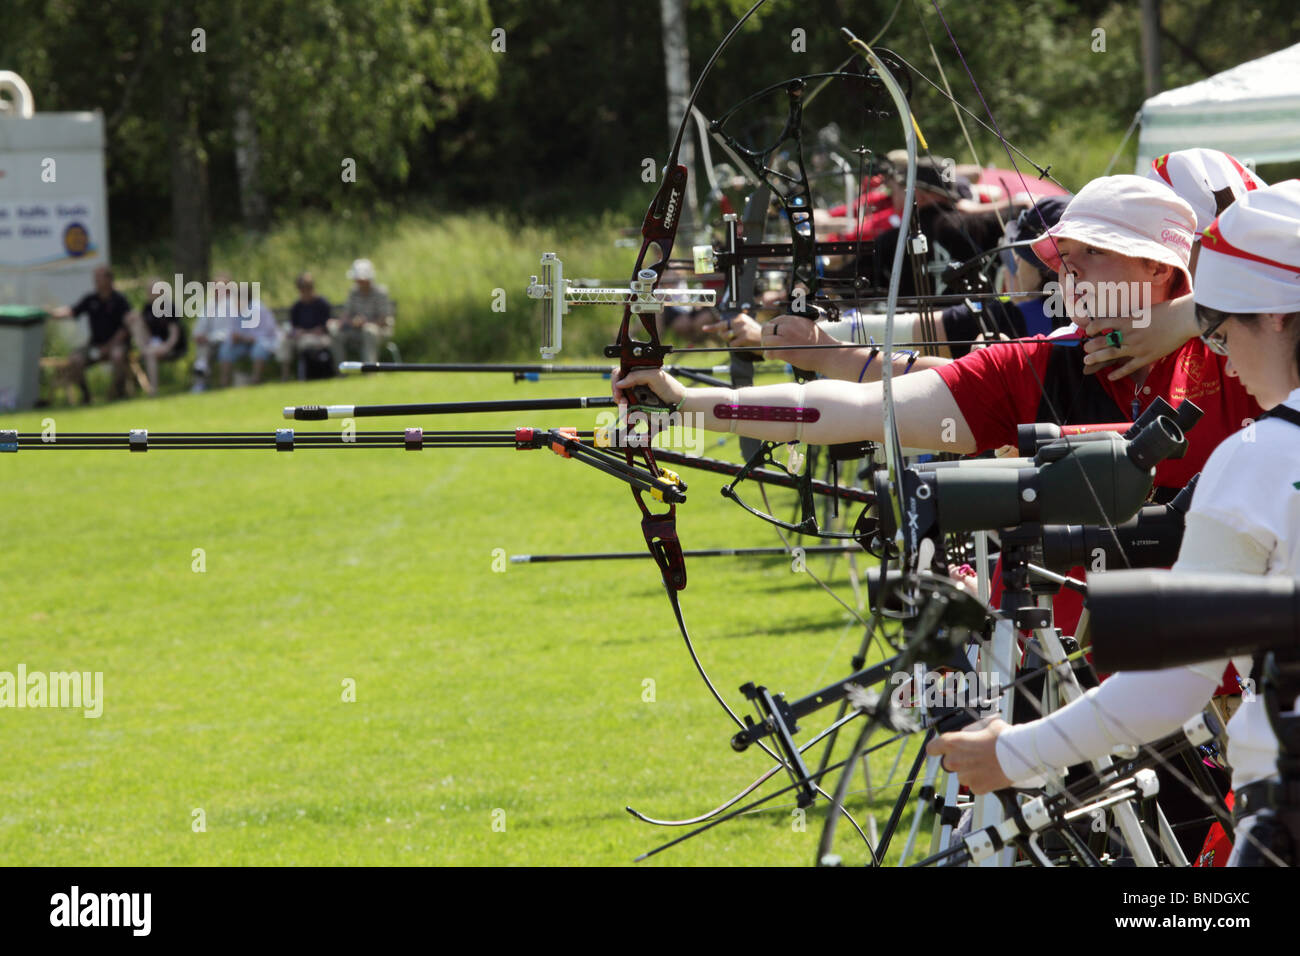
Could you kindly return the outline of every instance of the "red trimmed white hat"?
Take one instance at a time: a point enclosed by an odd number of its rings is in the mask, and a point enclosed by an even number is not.
[[[1191,205],[1196,215],[1198,232],[1203,232],[1221,212],[1236,199],[1247,192],[1267,187],[1267,183],[1229,154],[1218,150],[1203,148],[1193,148],[1164,154],[1154,160],[1146,174],[1148,178],[1164,183]]]
[[[1061,272],[1061,261],[1055,240],[1072,239],[1125,256],[1150,259],[1173,266],[1179,275],[1170,296],[1177,297],[1191,291],[1191,275],[1188,268],[1196,221],[1192,207],[1163,183],[1134,175],[1117,175],[1095,179],[1082,188],[1069,204],[1058,223],[1031,245],[1032,250],[1052,271]]]
[[[1300,312],[1300,179],[1290,179],[1272,186],[1251,191],[1229,206],[1204,232],[1198,261],[1195,302],[1216,310],[1239,314]]]

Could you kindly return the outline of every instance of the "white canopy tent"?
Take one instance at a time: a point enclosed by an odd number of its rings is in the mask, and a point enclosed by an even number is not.
[[[1141,131],[1138,145],[1137,174],[1143,174],[1155,157],[1176,150],[1195,147],[1222,149],[1249,165],[1300,160],[1300,43],[1186,86],[1163,92],[1145,101],[1140,112]]]

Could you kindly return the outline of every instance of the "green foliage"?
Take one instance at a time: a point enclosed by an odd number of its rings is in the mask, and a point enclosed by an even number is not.
[[[487,49],[488,23],[486,0],[447,7],[396,0],[363,3],[326,2],[299,6],[269,3],[247,7],[245,32],[231,32],[231,49],[238,52],[230,71],[244,73],[252,86],[252,105],[264,154],[262,184],[277,207],[288,208],[305,203],[358,209],[373,198],[399,189],[409,175],[419,135],[454,114],[466,96],[491,94],[495,65]],[[357,161],[357,182],[343,183],[339,168],[344,157]]]
[[[296,7],[272,1],[121,0],[110,5],[83,0],[10,0],[0,36],[0,62],[28,77],[41,109],[102,109],[108,119],[110,188],[115,246],[125,252],[169,233],[166,102],[179,89],[192,98],[208,159],[217,225],[237,220],[233,119],[238,102],[250,106],[262,146],[260,182],[275,215],[294,215],[304,207],[363,214],[416,193],[446,204],[563,215],[609,209],[639,189],[642,160],[662,161],[668,140],[658,5],[566,0],[381,0],[365,4],[331,0]],[[1065,149],[1033,157],[1073,177],[1088,175],[1096,164],[1073,154],[1080,142],[1100,154],[1108,137],[1113,148],[1143,99],[1138,5],[1097,0],[986,0],[941,6],[997,125],[1011,141]],[[941,87],[931,42],[957,99],[991,122],[932,4],[918,0],[805,0],[797,4],[771,0],[724,54],[701,92],[700,105],[712,117],[759,88],[795,75],[832,68],[846,59],[840,24],[895,51]],[[1300,10],[1289,0],[1188,0],[1161,4],[1164,84],[1180,85],[1291,43],[1300,37]],[[687,5],[691,71],[696,75],[749,0],[698,0]],[[947,101],[920,77],[914,79],[914,109],[934,152],[969,160],[960,128]],[[207,54],[178,51],[167,30],[167,16],[207,29]],[[1000,145],[969,121],[982,160],[1006,163]],[[886,123],[871,143],[880,153],[900,145]],[[357,159],[357,183],[341,183],[340,162]],[[807,53],[791,51],[791,33],[806,31]],[[491,49],[492,30],[505,30],[505,51]],[[1105,30],[1106,52],[1094,52],[1094,30]]]
[[[181,90],[198,116],[201,144],[211,166],[217,221],[234,222],[239,211],[234,176],[234,108],[244,102],[250,109],[262,147],[260,185],[275,212],[313,206],[362,210],[402,189],[419,157],[421,135],[457,112],[465,99],[492,93],[496,63],[488,50],[488,0],[465,0],[453,5],[395,0],[356,3],[331,0],[295,6],[268,0],[195,0],[170,6],[151,0],[131,0],[107,5],[89,0],[17,1],[6,8],[4,32],[0,32],[0,62],[26,76],[41,110],[102,110],[106,117],[109,185],[115,238],[134,245],[167,230],[170,174],[165,104]],[[356,182],[343,183],[340,164],[346,157],[356,160]],[[191,29],[203,29],[203,53],[194,51]]]

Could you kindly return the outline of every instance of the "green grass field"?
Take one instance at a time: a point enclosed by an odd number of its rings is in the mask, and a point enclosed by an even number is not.
[[[731,725],[691,667],[652,561],[512,566],[495,573],[493,554],[642,549],[638,512],[626,485],[543,450],[348,450],[152,452],[28,450],[0,457],[2,671],[103,671],[104,704],[98,720],[67,709],[0,709],[0,749],[5,755],[0,814],[0,863],[7,865],[620,864],[679,833],[637,823],[622,809],[627,803],[658,817],[694,817],[740,789],[768,766],[762,753],[730,751]],[[782,558],[689,560],[684,614],[707,668],[733,707],[745,704],[736,688],[751,679],[797,697],[845,674],[860,633],[847,614]],[[52,412],[59,431],[274,430],[282,404],[460,400],[606,393],[607,383],[594,379],[512,385],[509,376],[406,376],[250,388]],[[730,822],[654,859],[667,864],[809,864],[823,818],[814,810],[801,833],[785,797],[774,810]],[[689,472],[690,500],[678,510],[685,548],[778,544],[774,530],[719,497],[720,476]],[[363,429],[591,425],[592,412],[551,418],[517,414],[415,421],[360,419]],[[41,412],[0,420],[0,427],[38,430]],[[882,796],[869,808],[859,796],[855,808],[883,823],[891,801]],[[850,861],[866,859],[843,826],[839,844]],[[891,747],[872,762],[882,782],[897,751]],[[355,681],[355,702],[344,701],[345,681]],[[847,596],[842,559],[833,577]],[[736,458],[734,444],[705,452]],[[297,423],[309,431],[338,423]],[[207,570],[193,570],[199,548]]]

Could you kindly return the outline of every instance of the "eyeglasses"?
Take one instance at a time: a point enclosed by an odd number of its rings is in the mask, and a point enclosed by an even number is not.
[[[1201,331],[1200,338],[1211,351],[1222,356],[1229,356],[1229,350],[1225,333],[1217,331],[1228,319],[1232,318],[1232,314],[1213,309],[1198,303],[1195,307],[1196,320]]]

